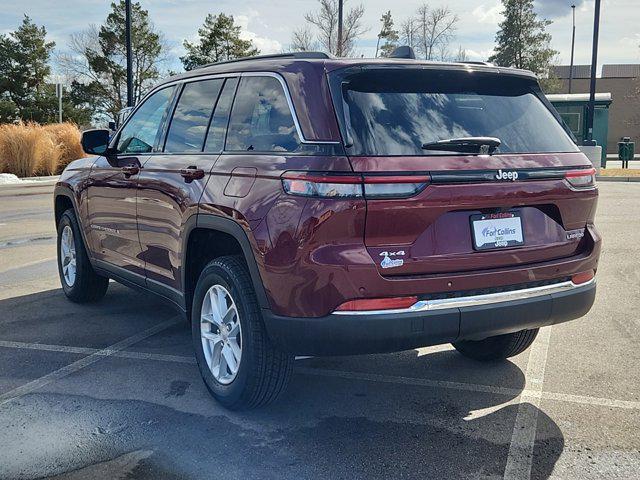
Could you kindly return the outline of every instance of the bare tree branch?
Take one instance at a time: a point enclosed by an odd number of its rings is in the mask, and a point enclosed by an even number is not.
[[[420,54],[427,60],[432,60],[438,58],[442,59],[448,55],[449,46],[454,37],[459,17],[455,14],[447,7],[442,7],[431,9],[427,4],[423,4],[418,10],[416,14],[417,34],[418,38],[416,43]]]
[[[315,49],[316,42],[314,38],[313,34],[310,29],[306,27],[301,28],[293,32],[290,47],[289,46],[290,51],[311,51]]]
[[[318,0],[320,4],[320,9],[314,13],[306,13],[305,20],[316,28],[318,32],[317,41],[323,49],[332,54],[338,55],[338,0]],[[363,26],[364,6],[360,5],[349,9],[343,19],[342,56],[353,56],[355,52],[355,41],[362,35],[369,30]],[[343,1],[346,6],[347,0]]]

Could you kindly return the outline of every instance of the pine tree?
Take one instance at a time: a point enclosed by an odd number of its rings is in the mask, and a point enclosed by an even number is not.
[[[119,0],[111,4],[111,11],[103,24],[98,27],[93,26],[86,30],[72,35],[70,47],[74,55],[61,55],[61,63],[69,75],[78,81],[70,87],[70,96],[78,101],[83,109],[92,109],[95,113],[115,119],[119,111],[127,104],[125,22],[125,0]],[[160,76],[160,66],[163,60],[163,51],[166,50],[162,34],[156,30],[149,17],[148,12],[137,2],[131,2],[131,37],[133,56],[133,97],[135,103],[144,95]]]
[[[378,55],[378,46],[382,38],[384,42],[380,49],[380,57],[386,57],[390,56],[397,46],[397,43],[399,39],[398,31],[393,28],[394,24],[390,10],[381,16],[382,27],[380,32],[378,35],[378,43],[376,49],[376,58]]]
[[[17,30],[6,35],[0,35],[0,122],[8,122],[20,119],[40,121],[45,121],[47,105],[51,103],[50,93],[46,83],[47,78],[50,73],[49,58],[56,43],[46,41],[46,28],[36,26],[26,14],[21,25]]]
[[[539,19],[534,10],[534,0],[502,0],[504,8],[503,12],[504,20],[500,23],[496,38],[496,45],[495,52],[488,60],[498,65],[530,70],[539,75],[547,75],[550,64],[558,52],[551,48],[551,35],[544,30],[553,22],[543,19]]]
[[[250,40],[240,39],[241,27],[235,24],[233,17],[221,13],[217,15],[208,14],[202,27],[198,30],[199,40],[193,44],[185,40],[183,44],[187,52],[186,56],[180,57],[184,67],[187,70],[209,63],[256,55],[260,53]]]

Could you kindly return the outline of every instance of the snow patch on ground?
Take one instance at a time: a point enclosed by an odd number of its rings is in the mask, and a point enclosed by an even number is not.
[[[20,178],[13,174],[7,173],[0,173],[0,185],[23,185],[46,184],[53,182],[56,182],[59,178],[59,176],[48,176],[32,177]]]
[[[18,184],[23,182],[20,178],[13,174],[5,173],[0,173],[0,185],[7,184]]]

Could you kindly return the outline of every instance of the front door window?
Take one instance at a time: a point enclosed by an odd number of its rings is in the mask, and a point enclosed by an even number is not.
[[[139,154],[152,152],[158,140],[158,135],[168,107],[172,98],[174,87],[169,87],[158,91],[149,97],[135,112],[123,128],[118,139],[117,148],[118,153]]]

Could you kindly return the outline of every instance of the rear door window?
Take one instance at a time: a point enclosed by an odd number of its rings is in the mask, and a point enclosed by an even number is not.
[[[258,77],[248,76],[241,79],[232,109],[226,143],[226,151],[293,152],[299,148],[300,142],[292,115],[281,83],[275,77]]]
[[[167,87],[152,94],[135,112],[123,128],[118,139],[117,149],[118,153],[129,153],[136,154],[152,152],[157,141],[159,141],[160,128],[163,124],[166,117],[167,111],[173,97],[174,87]]]
[[[502,142],[495,153],[575,152],[577,148],[558,120],[542,100],[535,80],[491,73],[401,68],[363,70],[352,74],[334,73],[331,80],[332,92],[343,132],[350,154],[374,156],[403,155],[454,155],[458,153],[422,149],[423,144],[464,137],[496,137]]]
[[[213,79],[186,83],[176,106],[170,125],[165,145],[165,152],[200,152],[203,148],[210,119],[223,84],[224,79]]]

